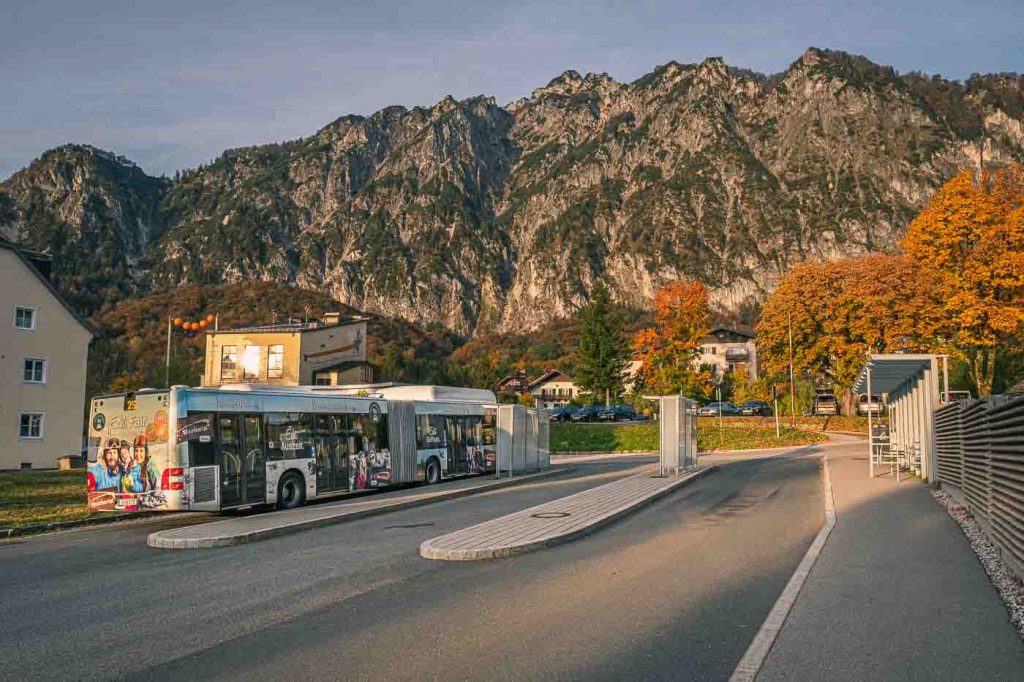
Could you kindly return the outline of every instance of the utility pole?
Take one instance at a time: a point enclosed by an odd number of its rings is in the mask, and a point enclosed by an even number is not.
[[[170,358],[171,344],[172,322],[172,318],[168,315],[167,322],[167,336],[166,343],[165,366],[165,388],[169,388],[169,378]]]
[[[788,317],[789,345],[789,364],[790,386],[791,428],[795,428],[795,384],[793,354],[793,340],[792,313],[790,312]]]

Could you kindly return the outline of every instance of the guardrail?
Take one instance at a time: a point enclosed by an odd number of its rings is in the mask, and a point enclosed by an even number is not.
[[[999,396],[985,401],[973,400],[949,404],[935,410],[936,450],[938,481],[960,491],[968,508],[981,523],[1007,562],[1020,576],[1024,576],[1024,396],[1010,400]]]

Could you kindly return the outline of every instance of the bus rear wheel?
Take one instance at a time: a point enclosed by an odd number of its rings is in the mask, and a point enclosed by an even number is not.
[[[439,461],[435,458],[430,458],[425,465],[425,472],[424,476],[426,485],[432,485],[440,482],[441,478],[441,471]]]
[[[289,472],[279,481],[277,500],[277,509],[293,509],[303,506],[305,501],[305,489],[302,477],[298,474],[293,472]]]

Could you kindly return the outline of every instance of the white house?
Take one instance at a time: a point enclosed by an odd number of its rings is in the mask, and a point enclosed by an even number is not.
[[[586,392],[579,389],[568,375],[556,369],[550,369],[529,384],[528,391],[533,396],[538,407],[551,408],[566,405],[571,400]]]
[[[82,445],[87,355],[92,332],[86,323],[61,297],[46,276],[50,266],[48,257],[23,250],[0,238],[0,394],[0,469],[56,467],[58,457],[81,454]]]
[[[713,329],[702,340],[701,353],[697,361],[698,366],[711,366],[720,377],[728,372],[745,371],[752,380],[758,377],[757,352],[754,335],[743,331],[720,326]]]

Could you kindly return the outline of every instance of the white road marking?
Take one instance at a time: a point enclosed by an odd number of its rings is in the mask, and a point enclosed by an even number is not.
[[[825,523],[793,574],[748,648],[730,677],[730,682],[752,682],[757,677],[803,586],[836,523],[836,516],[827,456],[823,456],[823,483],[825,502]]]

